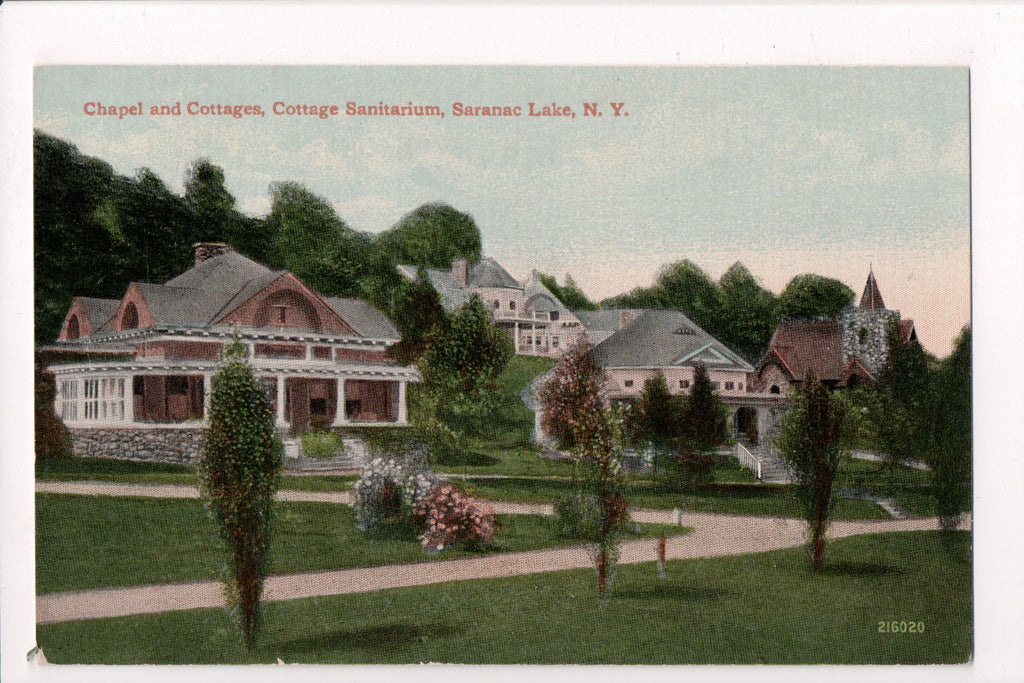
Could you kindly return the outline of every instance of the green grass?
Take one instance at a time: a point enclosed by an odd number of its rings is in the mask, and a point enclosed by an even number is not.
[[[608,601],[596,600],[594,570],[576,570],[501,579],[476,580],[267,604],[261,638],[255,653],[246,652],[228,615],[218,608],[39,626],[36,638],[51,663],[159,664],[272,663],[278,658],[289,663],[459,663],[756,664],[893,664],[962,663],[972,654],[972,589],[968,533],[959,532],[955,549],[947,551],[936,531],[858,536],[830,544],[822,572],[811,572],[804,548],[747,555],[669,562],[667,579],[658,580],[654,563],[618,567]],[[925,633],[879,633],[879,621],[924,622]]]
[[[670,487],[642,482],[634,482],[623,485],[623,492],[633,508],[672,509],[729,514],[798,517],[802,516],[801,510],[789,487],[777,485],[722,484],[694,491],[679,491]],[[496,480],[480,478],[469,478],[464,482],[476,496],[492,500],[543,503],[552,503],[573,491],[573,483],[569,480],[533,479],[519,478]],[[837,503],[832,519],[888,519],[889,515],[879,506],[869,501],[841,498]]]
[[[123,586],[217,578],[224,559],[214,526],[198,499],[152,499],[36,494],[37,593],[115,586]],[[537,515],[499,515],[503,530],[490,549],[482,551],[452,549],[436,555],[426,555],[414,535],[403,538],[374,538],[355,529],[355,515],[351,507],[333,504],[281,502],[277,507],[271,566],[272,574],[441,560],[492,552],[520,551],[575,544],[574,540],[560,535],[554,518]],[[641,525],[640,537],[686,532],[685,528],[670,525]]]

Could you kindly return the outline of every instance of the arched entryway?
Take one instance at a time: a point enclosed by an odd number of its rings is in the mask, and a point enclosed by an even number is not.
[[[758,428],[757,409],[750,407],[740,407],[736,410],[734,427],[737,438],[752,445],[758,445]]]

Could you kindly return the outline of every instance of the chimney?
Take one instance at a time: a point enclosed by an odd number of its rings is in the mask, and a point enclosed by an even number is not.
[[[453,279],[462,287],[466,287],[468,283],[468,260],[460,258],[452,260],[451,272]]]
[[[620,330],[632,323],[634,319],[634,315],[633,311],[629,310],[620,310],[619,315],[619,320],[618,329]]]
[[[223,254],[233,250],[227,243],[203,242],[194,244],[194,265],[198,265],[204,261]]]

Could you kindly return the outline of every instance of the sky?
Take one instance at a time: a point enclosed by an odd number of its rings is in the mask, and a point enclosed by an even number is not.
[[[147,166],[179,193],[189,163],[204,156],[223,168],[239,210],[258,217],[269,212],[271,183],[294,180],[328,200],[351,228],[380,232],[423,203],[441,200],[473,216],[481,231],[484,251],[522,280],[535,268],[563,279],[568,273],[594,301],[653,283],[663,265],[687,258],[717,279],[733,262],[742,261],[764,286],[778,293],[793,276],[810,271],[842,280],[859,295],[872,268],[887,306],[913,319],[924,347],[942,357],[970,315],[970,186],[968,69],[956,67],[316,67],[165,67],[53,66],[34,69],[34,126],[106,161],[125,176]],[[346,116],[348,104],[433,105],[445,116]],[[259,105],[264,116],[189,115],[189,105]],[[276,115],[273,105],[338,105],[338,116]],[[456,116],[455,105],[520,107],[520,116]],[[95,104],[126,107],[142,102],[141,115],[94,116]],[[181,104],[182,115],[151,116],[150,106]],[[569,116],[530,116],[530,102],[535,110],[570,108]],[[584,103],[595,103],[602,116],[585,116]]]

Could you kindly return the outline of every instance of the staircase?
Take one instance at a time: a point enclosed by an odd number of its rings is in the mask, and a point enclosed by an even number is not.
[[[752,446],[742,443],[737,443],[735,455],[740,464],[754,472],[756,477],[763,483],[789,484],[795,482],[795,478],[790,467],[781,456],[772,448],[761,446]]]
[[[349,438],[343,439],[344,448],[329,459],[303,457],[301,447],[301,439],[293,437],[284,439],[285,455],[285,472],[293,474],[340,474],[359,473],[369,460],[369,449],[363,441]]]

